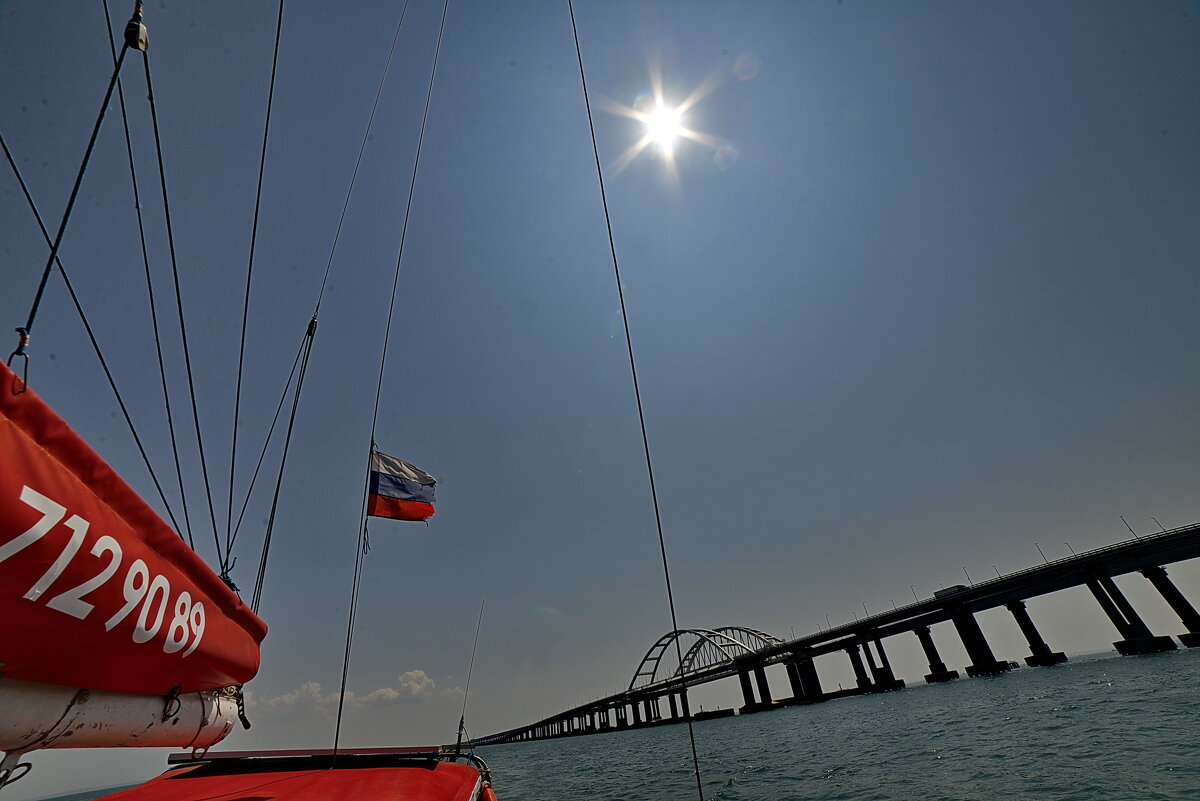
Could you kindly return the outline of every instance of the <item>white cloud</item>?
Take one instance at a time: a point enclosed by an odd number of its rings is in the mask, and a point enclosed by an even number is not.
[[[395,686],[379,688],[363,695],[350,691],[345,693],[345,706],[352,709],[424,702],[438,695],[436,683],[423,670],[411,670],[399,676]],[[261,700],[251,693],[247,693],[247,706],[252,709],[263,710],[313,709],[326,712],[335,710],[339,699],[339,692],[325,692],[319,683],[309,680],[293,691]]]

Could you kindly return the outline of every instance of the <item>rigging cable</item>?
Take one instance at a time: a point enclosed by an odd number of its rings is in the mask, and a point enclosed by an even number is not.
[[[139,190],[125,100],[123,94],[122,82],[118,78],[117,91],[125,138],[137,221],[156,352],[165,410],[175,469],[181,501],[183,518],[189,544],[194,552],[195,546],[180,459],[166,375],[147,246]],[[106,21],[109,32],[108,40],[115,65],[117,57],[108,1],[103,0]]]
[[[227,576],[229,568],[227,562],[231,554],[233,535],[232,513],[234,502],[234,486],[237,452],[238,428],[247,327],[252,278],[264,179],[265,165],[282,27],[285,0],[280,0],[279,4],[273,56],[264,126],[248,260],[243,313],[241,328],[232,433],[226,536],[226,561],[221,564],[222,575]]]
[[[232,538],[227,549],[227,553],[232,552],[232,547],[240,530],[252,494],[272,437],[293,380],[309,339],[306,335],[297,353],[277,406],[270,426],[248,487],[237,521],[234,525]]]
[[[283,465],[286,461],[294,426],[300,394],[306,372],[317,327],[317,318],[311,319],[302,350],[302,356],[286,434],[281,459],[281,467],[277,475],[276,485],[263,544],[251,605],[252,612],[258,613],[264,584],[267,561],[283,478]]]
[[[148,51],[143,51],[143,59],[162,195],[169,250],[187,379],[202,475],[206,493],[218,563],[224,564],[207,466],[197,403],[184,314],[180,281],[173,234],[159,127],[149,61]]]
[[[401,28],[403,24],[408,5],[406,0],[402,10],[380,80],[351,178],[314,308],[301,348],[311,350],[317,329],[320,306],[327,283],[343,224],[378,106],[381,94],[393,59]],[[308,357],[305,351],[302,367],[298,376],[289,425],[283,448],[279,472],[272,502],[272,510],[268,520],[261,552],[254,596],[255,610],[261,595],[274,523],[294,420],[306,371]]]
[[[615,242],[598,148],[572,0],[567,0],[575,44],[589,128],[591,137],[600,192],[605,218],[615,281],[619,299],[634,393],[638,413],[648,478],[654,513],[673,631],[679,631],[662,524],[642,401],[640,391],[628,318],[615,246]],[[683,658],[679,637],[675,637],[675,647],[680,669],[681,695],[689,736],[698,796],[703,801],[703,791],[693,724],[688,697],[687,679],[682,669]]]
[[[55,263],[64,234],[72,212],[118,78],[126,53],[130,49],[128,40],[129,27],[126,33],[127,40],[118,57],[84,155],[57,232],[53,240],[47,262],[34,297],[25,327],[16,329],[20,338],[18,346],[8,358],[9,365],[16,356],[24,357],[27,376],[28,362],[27,349],[35,320],[49,275]],[[129,25],[140,24],[140,3]]]
[[[479,613],[466,684],[464,691],[464,699],[458,729],[455,751],[455,757],[457,758],[461,752],[462,739],[465,732],[465,714],[476,653],[484,608],[486,601],[482,601]]]
[[[54,262],[62,278],[116,399],[144,463],[157,490],[166,512],[177,532],[181,531],[134,424],[100,347],[97,339],[60,259],[56,253]],[[2,134],[0,134],[0,145],[14,173],[47,244],[51,244],[50,235]]]
[[[301,345],[305,366],[308,358],[305,349],[311,349],[315,336],[320,308],[345,218],[381,95],[394,55],[400,31],[404,21],[408,5],[406,0],[399,19],[369,117],[349,184],[313,312]],[[264,543],[260,558],[255,593],[255,608],[262,590],[275,517],[290,440],[291,433],[306,370],[301,368],[297,381],[288,433],[285,439],[271,510],[264,536]],[[264,444],[264,453],[274,428],[274,421]],[[250,500],[248,491],[246,501]]]
[[[448,9],[449,0],[444,0],[443,8],[414,160],[404,215],[391,292],[380,360],[380,366],[371,427],[371,451],[375,450],[375,435],[391,327],[395,309],[395,301],[411,209],[427,123],[432,93],[434,87]],[[346,641],[340,685],[339,697],[333,749],[333,759],[337,757],[347,678],[352,645],[363,558],[367,544],[367,489],[368,481],[365,476],[360,521],[360,532],[357,546],[347,626]],[[370,463],[368,459],[368,474],[370,470]]]

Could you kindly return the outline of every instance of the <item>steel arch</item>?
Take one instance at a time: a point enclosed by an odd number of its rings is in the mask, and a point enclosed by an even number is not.
[[[641,661],[630,682],[629,690],[671,678],[684,676],[717,665],[729,662],[767,646],[782,643],[782,639],[756,629],[738,626],[713,629],[685,629],[669,632],[658,639],[650,648]],[[670,675],[658,676],[663,658],[668,652],[668,647],[682,638],[696,638],[685,651],[681,662]]]

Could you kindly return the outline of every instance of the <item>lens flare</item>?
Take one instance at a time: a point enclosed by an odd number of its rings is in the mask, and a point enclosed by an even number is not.
[[[679,110],[659,106],[645,116],[646,135],[665,152],[672,152],[675,140],[683,133],[682,116]]]
[[[723,143],[711,135],[696,130],[688,126],[685,116],[702,98],[714,89],[720,80],[718,73],[711,75],[679,102],[674,102],[664,89],[660,68],[651,67],[650,90],[640,93],[629,106],[608,98],[599,98],[603,110],[635,120],[642,125],[642,136],[615,159],[614,170],[620,173],[652,145],[655,145],[656,157],[664,166],[672,182],[679,183],[675,152],[681,140],[685,139],[715,151]],[[731,159],[723,156],[718,165],[729,165],[736,159],[736,155]]]

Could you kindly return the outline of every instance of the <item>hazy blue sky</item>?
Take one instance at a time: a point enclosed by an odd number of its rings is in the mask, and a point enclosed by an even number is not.
[[[748,625],[787,637],[919,594],[1038,562],[1037,541],[1050,558],[1127,538],[1120,514],[1141,531],[1200,520],[1195,313],[1200,304],[1200,7],[1193,3],[578,2],[576,12],[592,98],[631,105],[660,71],[669,101],[709,86],[685,120],[721,147],[682,142],[675,181],[651,151],[616,169],[641,125],[598,109],[596,118],[682,626]],[[353,745],[446,741],[454,734],[479,602],[488,601],[467,718],[475,734],[507,728],[625,686],[644,650],[670,626],[603,218],[566,2],[453,2],[450,7],[410,226],[377,442],[440,478],[438,513],[430,525],[375,522],[365,573],[345,740]],[[403,210],[441,4],[412,0],[333,268],[291,455],[262,612],[271,626],[252,696],[253,731],[231,736],[228,747],[326,746],[332,740],[327,695],[336,689],[378,358]],[[199,397],[219,508],[224,510],[241,301],[276,9],[274,3],[152,3],[146,16]],[[313,304],[400,4],[291,2],[287,6],[257,257],[237,482],[239,498]],[[47,220],[58,222],[111,69],[101,4],[14,1],[0,6],[0,126]],[[164,478],[170,462],[119,116],[109,116],[61,252]],[[149,500],[153,490],[58,278],[53,278],[33,336],[31,384]],[[8,167],[0,171],[0,325],[23,324],[47,252]],[[163,763],[158,751],[110,757],[42,753],[15,797],[151,774]],[[1085,589],[1033,601],[1029,607],[1051,644],[1068,652],[1106,649],[1116,634]],[[124,73],[158,288],[170,281],[139,58]],[[1179,623],[1140,575],[1120,580],[1158,633],[1178,633]],[[1027,650],[1006,612],[982,616],[998,656],[1020,658]],[[265,505],[256,502],[234,579],[252,586]],[[916,682],[926,670],[915,637],[887,643],[900,675]],[[187,447],[193,520],[204,520],[194,447]],[[952,666],[967,661],[951,629],[934,632]],[[1200,601],[1200,568],[1171,569],[1185,591]],[[828,684],[845,681],[849,668],[834,657],[817,663]],[[732,703],[733,687],[701,691],[700,704]],[[182,367],[173,343],[172,387],[182,416]],[[118,30],[130,9],[113,0]]]

